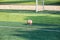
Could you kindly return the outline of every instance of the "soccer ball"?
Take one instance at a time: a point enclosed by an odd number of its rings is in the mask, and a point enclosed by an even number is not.
[[[27,20],[27,24],[32,25],[32,20]]]

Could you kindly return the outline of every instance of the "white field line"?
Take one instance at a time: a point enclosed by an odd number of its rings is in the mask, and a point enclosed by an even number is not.
[[[12,26],[14,27],[10,26],[0,26],[0,28],[25,28],[23,27],[16,27]]]
[[[60,32],[60,30],[56,30],[46,29],[40,29],[43,31],[49,31],[56,32]]]
[[[30,27],[30,30],[35,30],[36,29],[44,31],[49,31],[56,32],[60,32],[60,30],[55,30],[51,29],[53,30],[49,29],[44,29],[32,28]],[[5,26],[0,26],[0,28],[24,28],[29,29],[28,27],[17,27]]]

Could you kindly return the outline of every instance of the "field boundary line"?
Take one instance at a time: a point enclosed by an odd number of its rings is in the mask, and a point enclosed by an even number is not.
[[[45,28],[41,29],[35,28],[42,31],[49,31],[56,32],[60,32],[60,30],[55,30],[51,29],[53,30],[49,29],[43,29]],[[28,26],[27,28],[25,27],[17,27],[5,26],[0,26],[0,28],[24,28],[28,29]],[[33,29],[32,27],[31,29]]]

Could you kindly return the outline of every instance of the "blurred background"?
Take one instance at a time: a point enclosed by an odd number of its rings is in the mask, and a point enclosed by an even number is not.
[[[35,0],[0,0],[0,4],[29,4],[34,5],[35,4]],[[45,1],[45,5],[60,5],[60,0],[43,0]],[[39,4],[41,5],[42,4],[42,0],[39,0]]]

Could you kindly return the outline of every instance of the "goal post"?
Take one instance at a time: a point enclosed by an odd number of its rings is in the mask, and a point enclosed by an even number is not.
[[[43,8],[42,8],[44,12],[44,0],[42,0],[42,4]]]
[[[36,12],[40,11],[38,9],[38,0],[36,0],[36,9],[35,7]],[[45,0],[42,0],[42,6],[43,8],[42,8],[44,12],[44,1]]]
[[[38,0],[36,0],[36,12],[38,12]]]

